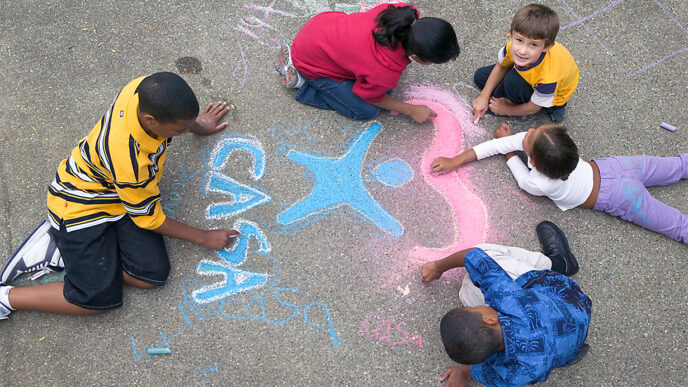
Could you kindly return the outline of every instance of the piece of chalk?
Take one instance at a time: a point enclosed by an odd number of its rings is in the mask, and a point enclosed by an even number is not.
[[[661,127],[672,132],[674,132],[676,129],[677,128],[673,126],[664,122],[661,122],[660,127]]]
[[[167,354],[171,354],[172,352],[170,348],[148,348],[148,354],[154,355]]]
[[[474,125],[477,125],[482,116],[482,114],[480,114],[473,122]]]

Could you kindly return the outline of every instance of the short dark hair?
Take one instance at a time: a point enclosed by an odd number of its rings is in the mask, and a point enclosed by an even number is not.
[[[433,17],[426,17],[416,20],[418,15],[416,10],[410,6],[395,7],[389,4],[388,8],[379,13],[376,18],[377,26],[372,34],[376,42],[391,49],[396,49],[399,43],[408,52],[415,54],[421,61],[438,64],[447,62],[458,57],[460,50],[455,32],[451,24],[442,19]]]
[[[499,350],[500,346],[499,337],[498,333],[483,322],[481,313],[476,312],[472,312],[464,308],[455,308],[446,313],[443,317],[440,324],[440,331],[442,340],[446,351],[450,358],[458,363],[468,365],[477,364],[481,363],[487,359],[493,354]]]
[[[550,46],[554,43],[560,27],[559,20],[557,13],[547,6],[540,4],[529,4],[518,10],[512,20],[510,30],[521,34],[531,39],[541,39],[545,40],[545,47]]]
[[[135,91],[139,94],[139,106],[140,110],[155,117],[157,121],[163,124],[180,120],[187,120],[196,118],[199,113],[199,103],[194,93],[189,85],[179,75],[169,72],[158,72],[144,78]]]
[[[539,135],[533,140],[532,161],[537,170],[549,178],[566,180],[571,172],[575,169],[579,161],[579,156],[578,149],[572,138],[568,135],[566,127],[557,125],[553,125],[544,127]]]

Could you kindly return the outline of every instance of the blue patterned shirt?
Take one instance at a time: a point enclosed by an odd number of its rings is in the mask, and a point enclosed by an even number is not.
[[[516,386],[545,381],[553,368],[567,365],[576,359],[586,338],[591,315],[591,300],[583,293],[575,282],[564,275],[548,270],[527,272],[513,281],[497,263],[482,250],[477,248],[470,251],[465,258],[465,266],[473,283],[480,288],[485,297],[486,304],[497,311],[505,342],[505,350],[495,353],[485,361],[471,367],[471,376],[477,381],[486,385]]]

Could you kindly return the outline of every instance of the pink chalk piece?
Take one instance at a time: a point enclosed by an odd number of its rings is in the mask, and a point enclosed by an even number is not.
[[[676,131],[677,128],[671,125],[664,122],[661,122],[660,127],[661,127],[672,132]]]
[[[426,105],[438,114],[434,121],[436,132],[433,144],[423,157],[419,168],[425,181],[432,187],[449,203],[453,210],[452,217],[455,237],[447,246],[439,248],[431,248],[418,245],[413,248],[410,254],[411,260],[426,261],[439,259],[457,251],[466,248],[485,242],[487,231],[487,211],[482,200],[473,193],[473,187],[469,180],[464,178],[465,174],[453,172],[436,176],[430,173],[432,160],[437,157],[444,156],[454,156],[462,150],[462,125],[456,115],[443,104],[435,101],[420,99],[415,99],[407,102],[414,104]]]
[[[482,116],[482,114],[480,114],[480,116],[479,114],[473,122],[474,125],[477,125]]]

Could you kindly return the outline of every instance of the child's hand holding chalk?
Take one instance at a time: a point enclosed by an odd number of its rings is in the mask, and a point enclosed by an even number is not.
[[[473,124],[476,125],[477,125],[482,116],[482,113],[481,113],[477,115],[478,116],[474,118]]]

